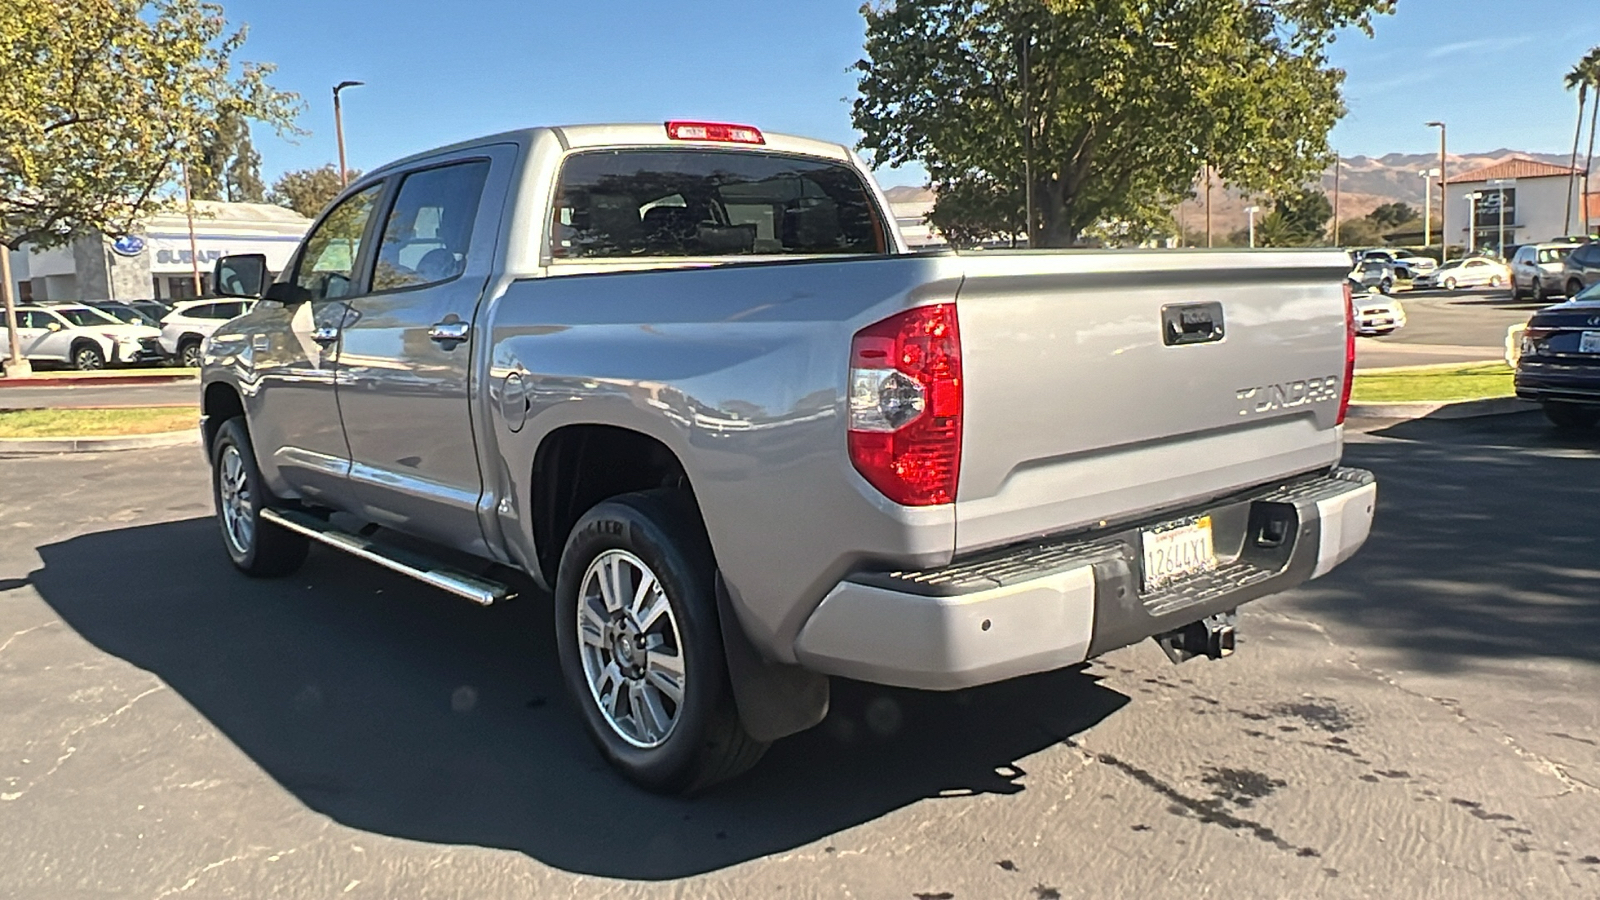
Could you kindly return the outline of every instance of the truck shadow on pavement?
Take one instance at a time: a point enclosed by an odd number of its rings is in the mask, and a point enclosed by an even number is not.
[[[514,849],[563,870],[616,878],[667,879],[707,872],[811,843],[928,797],[1023,791],[1021,759],[1089,728],[1129,701],[1077,669],[951,694],[932,694],[835,681],[831,716],[816,729],[777,743],[753,773],[690,801],[644,794],[615,775],[591,748],[561,690],[546,597],[535,594],[497,608],[478,609],[352,558],[316,548],[302,573],[281,580],[254,581],[236,573],[227,562],[211,518],[93,533],[38,548],[45,565],[29,580],[73,629],[101,649],[157,675],[305,806],[352,827],[412,840]]]
[[[1333,627],[1352,626],[1364,632],[1358,643],[1402,651],[1408,668],[1445,672],[1463,671],[1505,660],[1545,657],[1600,662],[1600,486],[1600,432],[1566,436],[1547,426],[1539,412],[1478,419],[1404,422],[1374,433],[1393,440],[1347,445],[1345,463],[1374,470],[1379,476],[1378,512],[1369,542],[1347,565],[1279,601]]]

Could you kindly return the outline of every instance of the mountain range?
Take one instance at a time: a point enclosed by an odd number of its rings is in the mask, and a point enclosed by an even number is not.
[[[1420,210],[1424,199],[1424,187],[1421,172],[1438,166],[1438,155],[1391,153],[1380,157],[1358,156],[1344,157],[1338,180],[1338,217],[1342,220],[1363,216],[1379,206],[1391,202],[1404,202]],[[1212,232],[1219,236],[1247,226],[1246,206],[1258,205],[1263,214],[1271,205],[1263,199],[1250,199],[1214,181],[1211,194]],[[1564,167],[1571,161],[1568,154],[1527,152],[1503,148],[1482,153],[1448,154],[1448,173],[1454,177],[1512,158],[1526,158]],[[1205,195],[1202,188],[1196,198],[1180,204],[1175,213],[1187,232],[1204,232]],[[892,203],[932,202],[934,194],[926,188],[896,187],[885,191]],[[1334,172],[1331,167],[1322,177],[1320,186],[1332,202],[1335,194]],[[1432,200],[1437,208],[1436,192]]]

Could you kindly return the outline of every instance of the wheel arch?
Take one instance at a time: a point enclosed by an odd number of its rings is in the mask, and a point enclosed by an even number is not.
[[[234,386],[226,382],[214,381],[205,387],[202,397],[203,438],[208,459],[216,436],[223,423],[233,418],[245,418],[245,410],[241,396]]]

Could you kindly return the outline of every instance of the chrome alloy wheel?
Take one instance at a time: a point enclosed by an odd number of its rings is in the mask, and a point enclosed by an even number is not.
[[[223,449],[218,472],[218,486],[219,504],[226,536],[234,551],[241,556],[249,552],[253,543],[255,525],[252,513],[252,500],[251,489],[243,459],[237,446],[230,444]]]
[[[605,550],[591,562],[581,581],[577,605],[577,639],[586,682],[601,714],[613,731],[630,745],[644,750],[660,746],[670,737],[682,711],[686,683],[683,645],[672,605],[657,577],[641,559],[625,550]]]

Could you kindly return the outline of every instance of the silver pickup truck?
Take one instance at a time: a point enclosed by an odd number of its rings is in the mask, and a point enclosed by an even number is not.
[[[214,274],[220,294],[265,299],[204,344],[203,430],[226,552],[250,576],[289,574],[317,541],[488,605],[529,580],[552,594],[560,661],[571,696],[601,752],[629,778],[655,791],[691,791],[747,770],[771,741],[817,724],[827,711],[829,675],[921,689],[950,690],[1057,669],[1153,636],[1174,660],[1231,653],[1236,607],[1329,572],[1367,539],[1377,491],[1371,474],[1339,466],[1354,350],[1342,252],[908,252],[869,173],[845,147],[712,122],[534,128],[448,146],[387,165],[351,184],[314,224],[282,276],[267,286],[261,257],[224,257]]]

